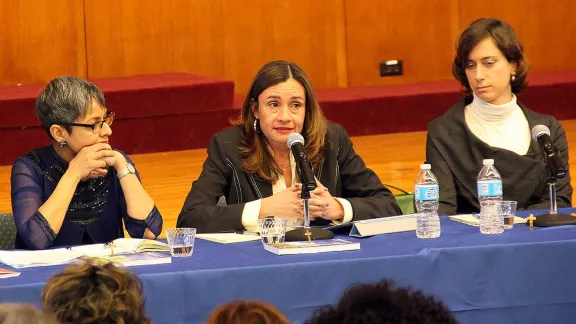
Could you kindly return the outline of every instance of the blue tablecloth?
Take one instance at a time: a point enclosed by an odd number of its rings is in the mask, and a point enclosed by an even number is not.
[[[576,323],[576,261],[572,259],[576,252],[576,228],[569,226],[530,229],[525,225],[518,225],[500,235],[481,235],[478,228],[458,223],[443,217],[441,238],[424,240],[417,239],[414,232],[380,235],[363,239],[349,239],[361,242],[361,249],[356,251],[286,256],[278,256],[264,250],[259,241],[230,245],[223,245],[197,239],[193,256],[189,258],[173,258],[171,264],[135,267],[130,268],[140,275],[144,285],[147,313],[156,323],[202,323],[217,305],[235,299],[255,299],[268,301],[276,306],[296,323],[301,322],[320,306],[335,303],[346,288],[353,283],[366,282],[389,278],[401,285],[409,285],[435,295],[446,302],[462,323]],[[0,279],[0,302],[29,302],[39,305],[41,289],[48,278],[61,270],[63,266],[22,269],[21,277]],[[573,208],[563,212],[575,212]]]

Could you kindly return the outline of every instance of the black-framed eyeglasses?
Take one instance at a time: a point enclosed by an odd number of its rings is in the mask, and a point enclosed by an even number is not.
[[[72,123],[62,123],[59,125],[66,126],[77,126],[82,127],[91,128],[94,134],[98,134],[101,130],[103,126],[104,122],[105,123],[109,126],[111,126],[113,122],[115,114],[114,112],[110,111],[105,115],[103,120],[101,121],[96,122],[92,124]]]

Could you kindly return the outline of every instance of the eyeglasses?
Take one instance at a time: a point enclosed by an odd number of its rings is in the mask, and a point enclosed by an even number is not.
[[[113,122],[115,114],[114,112],[109,112],[103,117],[105,118],[101,121],[96,122],[92,124],[70,123],[62,123],[59,125],[66,126],[77,126],[82,127],[91,128],[94,134],[99,134],[105,122],[108,126],[111,126]]]

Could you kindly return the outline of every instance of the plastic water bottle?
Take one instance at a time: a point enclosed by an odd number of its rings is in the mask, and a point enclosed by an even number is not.
[[[415,198],[416,208],[418,213],[417,218],[417,225],[416,234],[418,238],[435,238],[439,237],[441,232],[440,225],[440,220],[438,215],[439,195],[439,188],[437,179],[433,173],[432,173],[430,164],[422,164],[420,167],[421,170],[415,182]]]
[[[504,232],[504,225],[503,218],[498,211],[499,207],[497,204],[502,201],[503,196],[502,179],[498,171],[494,166],[494,159],[483,159],[483,167],[477,178],[477,185],[480,208],[480,232],[484,234],[498,234]]]

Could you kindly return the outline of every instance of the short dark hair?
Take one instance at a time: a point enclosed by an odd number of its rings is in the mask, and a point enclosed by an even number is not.
[[[328,306],[315,311],[311,319],[304,323],[311,324],[380,324],[396,323],[413,324],[434,324],[438,323],[447,324],[457,323],[450,311],[443,303],[430,296],[426,296],[422,292],[408,288],[396,288],[392,281],[385,280],[374,284],[361,284],[353,286],[346,291],[336,306]]]
[[[143,292],[142,283],[137,276],[125,268],[109,263],[102,265],[95,265],[85,262],[70,265],[61,272],[52,277],[46,284],[42,292],[42,302],[46,310],[52,313],[61,324],[80,324],[84,323],[119,324],[137,323],[148,324],[153,322],[145,316],[145,303],[142,296]]]
[[[94,99],[103,107],[105,107],[105,99],[103,93],[95,84],[74,76],[63,76],[51,80],[43,89],[38,96],[36,101],[35,110],[36,114],[44,129],[52,139],[49,128],[53,125],[57,125],[67,123],[74,123],[77,118],[85,116],[88,113]],[[67,131],[71,133],[71,127],[66,126]]]
[[[529,67],[523,52],[523,47],[520,41],[512,27],[502,20],[486,18],[481,18],[471,23],[461,34],[458,40],[457,45],[456,56],[453,63],[452,71],[454,76],[461,84],[464,88],[463,91],[470,96],[472,93],[465,71],[465,66],[468,60],[470,53],[478,43],[488,37],[492,38],[498,48],[503,54],[509,62],[517,64],[515,79],[511,84],[512,92],[516,94],[519,93],[526,88],[526,79]]]

